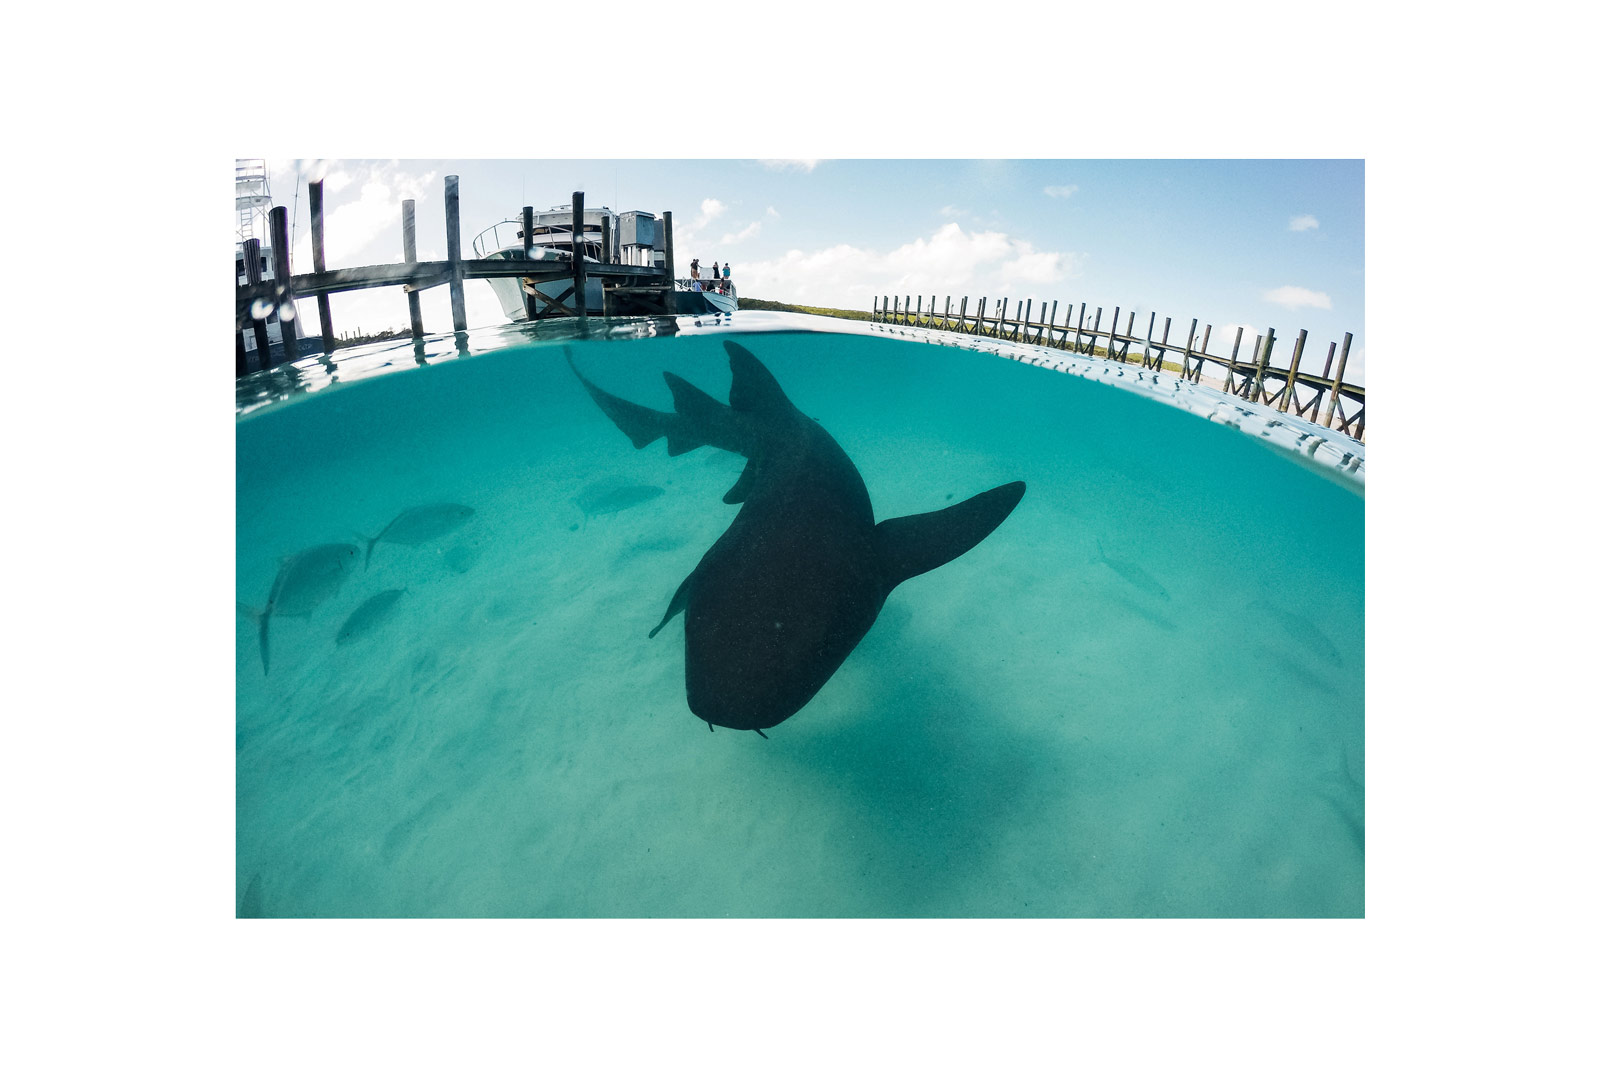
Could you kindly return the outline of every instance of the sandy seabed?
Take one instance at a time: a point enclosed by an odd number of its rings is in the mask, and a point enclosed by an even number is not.
[[[272,672],[263,676],[255,627],[240,617],[237,640],[237,883],[242,916],[1361,916],[1364,912],[1363,502],[1358,495],[1232,431],[1103,385],[990,357],[879,339],[760,334],[741,338],[854,459],[883,518],[926,511],[1018,477],[1030,485],[1016,513],[971,553],[896,590],[868,637],[809,705],[769,735],[709,730],[685,706],[681,619],[648,640],[676,586],[738,511],[720,502],[744,461],[708,448],[670,459],[660,444],[636,452],[584,395],[554,348],[528,348],[385,377],[248,417],[239,426],[238,600],[260,607],[284,554],[376,531],[408,506],[454,500],[476,510],[465,527],[419,547],[379,542],[370,565],[309,616],[271,622]],[[715,338],[574,345],[587,374],[611,391],[660,409],[670,406],[657,371],[669,368],[725,400],[727,363]],[[405,587],[389,618],[363,638],[336,646],[339,625],[367,596]],[[659,496],[605,497],[628,488],[659,487]]]

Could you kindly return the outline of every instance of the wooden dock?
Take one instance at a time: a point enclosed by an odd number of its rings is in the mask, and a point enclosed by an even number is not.
[[[1172,317],[1165,318],[1159,341],[1154,334],[1156,314],[1150,313],[1145,334],[1135,334],[1135,312],[1128,311],[1126,329],[1121,329],[1122,311],[1116,307],[1109,326],[1102,328],[1103,307],[1097,307],[1091,325],[1085,303],[1080,303],[1074,327],[1072,304],[1066,304],[1066,321],[1058,325],[1058,301],[1050,302],[1048,322],[1042,302],[1038,321],[1033,321],[1032,300],[1011,311],[1005,298],[992,313],[986,313],[988,298],[980,298],[972,314],[966,296],[954,310],[952,297],[946,296],[942,314],[931,296],[924,311],[923,297],[903,297],[874,296],[871,321],[988,337],[1053,348],[1161,369],[1166,366],[1183,379],[1201,384],[1206,363],[1214,364],[1209,381],[1224,392],[1303,417],[1364,442],[1365,420],[1365,388],[1344,381],[1353,335],[1345,332],[1341,345],[1331,341],[1320,376],[1301,369],[1308,333],[1300,329],[1288,368],[1269,365],[1276,341],[1274,328],[1258,335],[1251,353],[1241,359],[1243,328],[1237,328],[1228,357],[1208,353],[1212,326],[1193,319],[1182,346],[1170,339]]]
[[[445,176],[446,260],[421,262],[416,260],[415,200],[402,201],[403,262],[328,270],[324,264],[322,182],[310,183],[313,273],[294,275],[291,268],[286,208],[274,207],[270,213],[273,259],[273,279],[260,280],[260,241],[245,241],[246,284],[236,286],[237,374],[246,374],[245,333],[253,333],[261,365],[269,355],[264,318],[255,315],[289,305],[299,298],[316,297],[323,353],[332,353],[338,345],[327,297],[337,292],[399,286],[407,293],[412,337],[418,342],[424,336],[419,299],[420,292],[445,285],[450,288],[453,328],[459,335],[467,330],[463,286],[465,280],[517,277],[528,298],[526,309],[530,321],[550,317],[587,317],[584,303],[573,301],[589,278],[600,278],[606,315],[656,315],[676,313],[671,211],[662,213],[665,261],[662,268],[617,263],[607,232],[601,260],[589,259],[577,248],[571,261],[532,260],[532,207],[523,207],[523,258],[466,259],[461,256],[458,176]],[[299,358],[297,327],[293,319],[280,322],[285,362]],[[536,310],[531,293],[538,284],[571,279],[574,285],[553,298],[540,295],[543,310]],[[581,236],[584,194],[573,192],[574,233]]]

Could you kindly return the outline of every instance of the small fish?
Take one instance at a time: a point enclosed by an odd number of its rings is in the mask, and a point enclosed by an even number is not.
[[[586,518],[614,513],[630,508],[660,496],[665,492],[663,488],[651,485],[633,485],[613,487],[608,484],[592,484],[572,500],[583,512]]]
[[[469,506],[449,503],[440,503],[411,508],[400,513],[375,537],[368,539],[365,565],[369,566],[373,550],[379,542],[384,541],[411,546],[417,546],[447,534],[461,526],[475,513]]]
[[[1293,641],[1309,654],[1336,667],[1343,667],[1342,656],[1331,640],[1310,620],[1300,615],[1281,608],[1264,600],[1257,600],[1250,603],[1250,609],[1266,613],[1282,627]]]
[[[1280,669],[1301,686],[1331,696],[1337,696],[1338,692],[1336,688],[1296,661],[1288,655],[1272,647],[1262,647],[1259,652],[1263,657],[1273,660]]]
[[[387,621],[397,600],[407,592],[405,588],[384,590],[366,600],[348,617],[336,634],[336,646],[342,646],[367,635]]]
[[[259,872],[253,875],[246,888],[237,914],[237,918],[260,918],[264,916],[261,895],[261,876]]]
[[[478,561],[481,556],[481,552],[476,545],[469,545],[462,542],[446,552],[444,559],[446,566],[458,574],[463,574],[470,570]]]
[[[360,551],[356,546],[346,543],[315,546],[283,559],[264,608],[256,610],[241,603],[236,604],[240,614],[258,622],[259,642],[264,674],[269,672],[269,623],[273,616],[306,616],[340,589]]]
[[[1132,562],[1110,559],[1106,555],[1097,537],[1098,560],[1109,567],[1131,585],[1147,594],[1165,601],[1170,601],[1170,596],[1164,587],[1140,566]]]

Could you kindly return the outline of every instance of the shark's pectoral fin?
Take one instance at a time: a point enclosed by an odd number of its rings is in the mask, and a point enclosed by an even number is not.
[[[1018,481],[1000,486],[938,511],[886,520],[875,525],[874,543],[881,571],[889,590],[908,579],[936,568],[962,555],[988,536],[1015,509],[1025,490],[1025,483]]]
[[[737,481],[723,496],[722,501],[729,505],[743,503],[747,498],[759,474],[760,468],[757,456],[750,456]]]
[[[653,638],[672,618],[685,609],[691,593],[691,586],[696,574],[692,571],[682,582],[675,592],[661,621],[649,633],[649,638]]]

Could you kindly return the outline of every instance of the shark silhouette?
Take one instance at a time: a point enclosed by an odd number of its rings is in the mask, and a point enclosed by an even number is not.
[[[640,449],[665,436],[671,457],[708,445],[746,457],[746,467],[722,501],[743,506],[731,524],[679,586],[652,638],[678,613],[685,613],[685,669],[688,708],[710,726],[761,732],[789,718],[811,700],[870,629],[890,592],[903,581],[941,566],[971,549],[1004,521],[1024,495],[1024,482],[1010,482],[938,511],[875,522],[867,488],[850,458],[820,425],[794,407],[767,368],[744,347],[725,341],[733,377],[727,406],[672,373],[664,372],[676,410],[662,413],[613,396],[588,381],[567,356],[574,373],[607,417]]]

